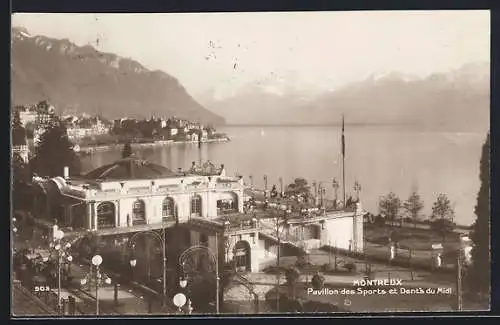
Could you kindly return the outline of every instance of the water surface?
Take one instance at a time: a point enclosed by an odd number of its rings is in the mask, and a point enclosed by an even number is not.
[[[457,223],[466,225],[473,222],[475,201],[479,185],[479,159],[486,134],[477,133],[418,132],[400,127],[376,126],[346,126],[346,155],[345,159],[346,173],[346,193],[354,195],[354,181],[358,180],[362,188],[360,196],[364,207],[377,214],[379,197],[393,191],[403,200],[408,197],[413,188],[417,188],[425,203],[423,214],[430,215],[432,204],[439,193],[447,194],[455,210]],[[217,131],[229,133],[232,142],[203,144],[201,154],[204,160],[208,159],[215,163],[225,165],[228,174],[243,174],[247,182],[252,174],[255,186],[264,186],[264,175],[267,175],[269,187],[275,183],[279,188],[278,178],[282,177],[287,185],[297,176],[324,183],[329,198],[333,197],[332,178],[341,179],[342,159],[340,145],[341,131],[339,127],[316,126],[292,127],[231,127],[221,128]],[[200,152],[196,144],[176,144],[159,147],[142,148],[136,153],[144,158],[162,164],[175,170],[179,167],[188,168],[192,161],[198,161]],[[94,153],[83,159],[84,171],[120,159],[121,150]]]

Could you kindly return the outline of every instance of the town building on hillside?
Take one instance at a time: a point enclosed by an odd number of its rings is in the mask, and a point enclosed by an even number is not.
[[[37,115],[36,111],[31,111],[27,106],[26,109],[20,111],[20,119],[23,126],[25,128],[28,123],[35,124],[37,116]]]
[[[55,107],[46,101],[43,101],[39,103],[38,102],[35,123],[35,128],[33,134],[33,138],[35,146],[38,145],[42,134],[50,127],[54,125],[59,120],[55,113]]]
[[[199,131],[194,130],[190,130],[187,136],[188,141],[197,142],[199,141]]]
[[[27,144],[26,137],[26,133],[24,128],[20,128],[16,129],[12,129],[12,154],[18,154],[25,163],[28,163],[29,159],[29,152],[30,154],[29,148]]]
[[[76,116],[69,116],[62,120],[66,127],[67,132],[69,140],[78,140],[88,136],[93,136],[105,134],[109,133],[110,128],[109,127],[110,123],[106,123],[106,122],[97,117],[84,118],[80,118]]]

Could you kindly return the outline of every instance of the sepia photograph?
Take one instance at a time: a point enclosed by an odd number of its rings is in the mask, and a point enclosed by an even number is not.
[[[491,275],[490,226],[490,12],[486,10],[431,11],[350,11],[183,13],[12,13],[11,42],[11,318],[34,318],[261,315],[286,314],[340,315],[354,313],[490,311]]]

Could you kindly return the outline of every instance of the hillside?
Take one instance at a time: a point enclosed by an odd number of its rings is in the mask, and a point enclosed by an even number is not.
[[[455,131],[464,131],[473,130],[482,131],[489,128],[490,85],[489,63],[475,63],[465,65],[454,71],[432,75],[427,78],[410,78],[399,73],[393,73],[383,76],[373,76],[365,80],[347,85],[345,87],[310,98],[298,93],[268,93],[264,88],[250,87],[229,98],[217,100],[204,99],[205,106],[217,113],[225,116],[228,123],[233,124],[322,124],[339,123],[343,112],[350,123],[405,124],[421,129],[435,129]]]
[[[137,62],[130,59],[123,58],[115,54],[99,52],[91,46],[77,46],[66,39],[58,40],[42,36],[31,36],[24,28],[12,28],[12,97],[14,105],[35,103],[47,99],[59,109],[91,113],[101,112],[104,117],[115,118],[126,116],[133,117],[148,117],[153,114],[157,116],[173,116],[206,123],[223,124],[224,119],[203,107],[191,97],[177,79],[162,71],[150,71]]]

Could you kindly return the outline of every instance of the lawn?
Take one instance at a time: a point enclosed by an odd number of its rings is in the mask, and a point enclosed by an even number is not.
[[[454,233],[449,234],[444,237],[432,230],[404,227],[402,228],[385,226],[379,227],[375,227],[365,227],[364,232],[365,238],[367,242],[382,245],[387,245],[389,242],[389,238],[392,233],[396,239],[400,248],[416,250],[432,250],[432,244],[441,243],[446,250],[450,249],[450,250],[458,248],[460,243],[458,234]]]

